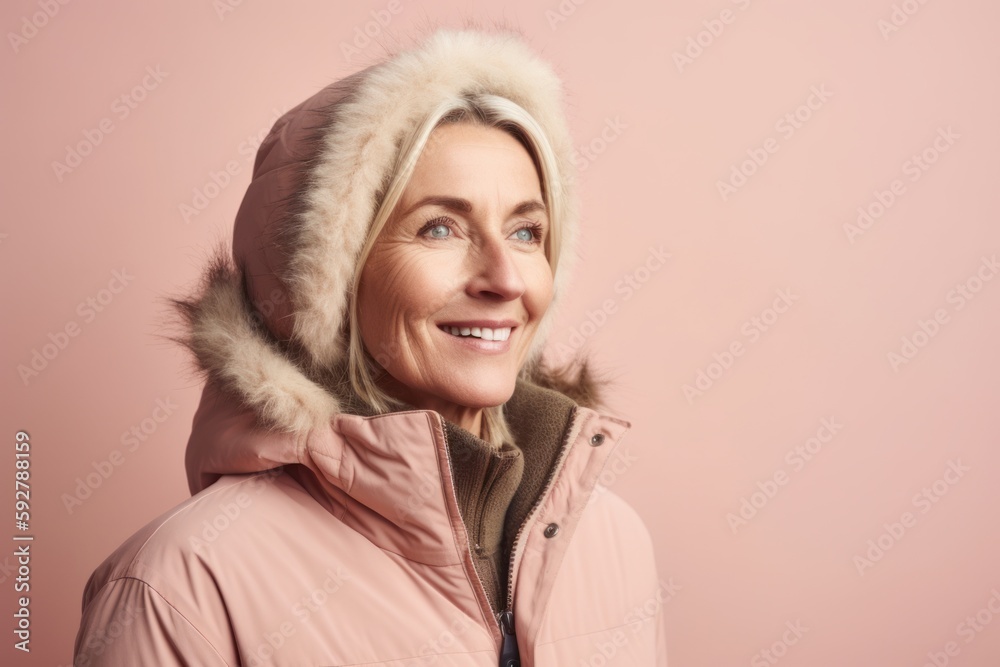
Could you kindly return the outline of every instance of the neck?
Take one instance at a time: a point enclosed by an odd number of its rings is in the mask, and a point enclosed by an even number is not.
[[[467,431],[481,438],[483,408],[470,407],[457,404],[423,392],[417,392],[398,382],[391,374],[386,373],[376,381],[380,388],[391,396],[417,409],[424,409],[437,411],[447,420],[461,427]]]

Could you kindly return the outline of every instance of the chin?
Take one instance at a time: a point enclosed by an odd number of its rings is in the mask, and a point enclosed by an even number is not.
[[[516,382],[516,376],[505,372],[499,377],[491,377],[485,374],[466,380],[459,380],[448,384],[447,399],[456,404],[472,408],[483,408],[496,406],[505,403],[513,393]]]

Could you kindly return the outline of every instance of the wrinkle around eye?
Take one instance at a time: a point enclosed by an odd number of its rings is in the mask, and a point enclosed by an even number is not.
[[[378,274],[380,281],[391,286],[403,285],[414,274],[421,271],[422,257],[421,253],[406,250],[406,244],[401,244],[396,248],[381,252],[379,260],[372,265],[372,270]]]

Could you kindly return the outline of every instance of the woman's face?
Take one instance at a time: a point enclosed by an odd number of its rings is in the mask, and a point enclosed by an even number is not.
[[[369,352],[388,372],[383,389],[417,408],[438,410],[448,419],[478,434],[481,408],[503,404],[512,395],[518,372],[526,360],[538,324],[552,300],[553,276],[542,245],[550,231],[537,172],[527,151],[515,138],[498,129],[462,123],[439,126],[433,131],[394,213],[379,236],[363,269],[358,290],[358,305],[362,340]]]

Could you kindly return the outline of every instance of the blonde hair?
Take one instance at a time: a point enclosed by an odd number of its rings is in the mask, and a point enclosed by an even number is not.
[[[375,378],[386,370],[378,360],[387,353],[382,352],[373,357],[365,348],[360,334],[357,301],[357,286],[364,266],[382,230],[391,218],[413,173],[417,160],[425,150],[433,150],[433,144],[429,145],[433,130],[441,125],[453,123],[468,123],[502,130],[518,140],[527,150],[539,174],[543,200],[549,216],[549,230],[544,241],[544,251],[554,276],[562,247],[565,204],[556,155],[542,128],[526,110],[511,100],[491,94],[476,94],[448,99],[437,106],[408,137],[404,137],[385,192],[377,199],[380,203],[359,256],[351,286],[348,292],[349,302],[344,334],[348,337],[347,368],[348,380],[355,394],[379,414],[390,412],[401,404],[376,385]],[[503,405],[484,407],[481,438],[498,449],[504,442],[513,442],[513,436],[505,417]],[[530,366],[541,361],[529,358],[519,373],[519,377],[527,377]]]

